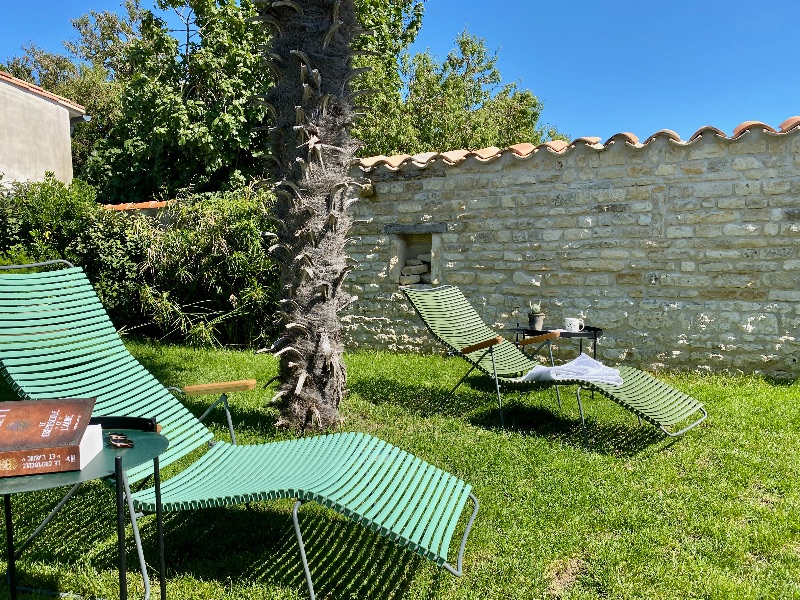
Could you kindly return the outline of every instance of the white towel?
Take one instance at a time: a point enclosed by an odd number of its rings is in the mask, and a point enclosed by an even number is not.
[[[619,386],[623,383],[619,370],[606,366],[581,352],[579,357],[563,365],[552,367],[536,366],[522,378],[526,381],[552,381],[575,380],[604,383]]]

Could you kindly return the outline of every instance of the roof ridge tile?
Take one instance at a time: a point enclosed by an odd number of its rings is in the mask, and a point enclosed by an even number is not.
[[[759,121],[745,121],[735,128],[733,134],[732,139],[736,139],[751,129],[754,128],[760,127],[767,131],[774,133],[779,133],[769,125]]]

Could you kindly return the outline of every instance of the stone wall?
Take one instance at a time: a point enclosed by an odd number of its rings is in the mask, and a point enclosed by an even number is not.
[[[430,253],[431,284],[457,284],[487,322],[501,333],[527,319],[528,302],[541,300],[548,325],[559,326],[567,316],[580,316],[605,332],[597,351],[601,360],[652,369],[673,368],[756,371],[793,376],[798,372],[800,300],[800,119],[794,118],[777,131],[764,124],[742,124],[731,138],[712,128],[703,128],[686,143],[671,132],[660,132],[641,144],[630,134],[618,134],[602,145],[595,139],[514,148],[366,160],[355,171],[371,180],[370,194],[356,203],[350,254],[360,265],[348,278],[350,292],[360,297],[344,320],[349,346],[408,351],[439,349],[398,289],[405,260]],[[574,344],[564,340],[557,349],[563,358],[574,356]]]

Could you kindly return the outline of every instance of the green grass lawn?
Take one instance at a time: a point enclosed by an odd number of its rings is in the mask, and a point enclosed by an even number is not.
[[[447,393],[467,369],[464,361],[429,356],[359,353],[347,356],[350,394],[342,407],[344,429],[372,433],[468,481],[482,505],[466,549],[464,577],[458,579],[328,510],[305,504],[300,516],[319,599],[465,599],[800,598],[800,387],[747,376],[658,375],[706,404],[710,419],[677,441],[667,439],[607,399],[585,395],[590,449],[584,448],[578,411],[571,388],[562,388],[563,409],[559,411],[553,391],[505,395],[507,430],[500,429],[495,397],[488,379],[475,375],[451,398]],[[291,520],[291,501],[172,514],[165,518],[169,598],[182,599],[299,599],[307,596]],[[22,584],[114,599],[117,593],[113,492],[97,482],[86,486],[17,564]],[[131,342],[131,351],[167,386],[256,377],[262,384],[277,372],[273,357],[233,351],[204,351]],[[265,405],[274,392],[273,387],[231,397],[239,443],[263,442],[292,436],[275,430],[276,412]],[[28,532],[59,496],[53,493],[14,498],[18,536]],[[156,566],[154,517],[141,519],[147,557]],[[129,576],[133,599],[142,597],[130,543]],[[209,398],[190,398],[189,408],[199,416]],[[222,412],[211,425],[220,438],[226,437]],[[8,588],[0,585],[0,599],[8,598]]]

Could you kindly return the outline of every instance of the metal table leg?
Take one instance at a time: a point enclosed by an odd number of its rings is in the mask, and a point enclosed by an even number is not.
[[[157,456],[153,459],[154,467],[154,483],[156,504],[157,532],[159,559],[160,590],[161,600],[166,600],[166,573],[165,556],[163,534],[163,514],[161,497],[160,480],[159,460]]]
[[[17,600],[16,572],[15,567],[15,554],[13,538],[13,528],[12,511],[10,494],[4,494],[4,504],[5,522],[7,533],[7,550],[8,558],[7,577],[10,588],[10,596],[11,600]]]
[[[119,573],[120,600],[127,600],[126,563],[125,547],[124,494],[122,459],[121,455],[115,458],[115,479],[117,510],[117,533],[118,539]]]

